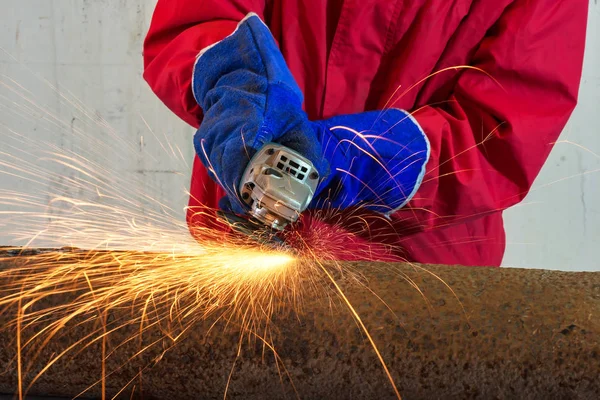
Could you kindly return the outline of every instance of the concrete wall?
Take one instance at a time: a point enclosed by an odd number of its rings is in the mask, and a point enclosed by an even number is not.
[[[136,177],[132,184],[142,191],[149,189],[181,218],[187,199],[186,190],[189,178],[189,161],[194,156],[191,141],[192,130],[173,116],[154,96],[140,77],[142,71],[141,46],[155,3],[151,0],[4,0],[0,18],[0,63],[1,80],[6,83],[9,77],[23,87],[20,97],[0,85],[0,137],[5,144],[23,147],[22,141],[15,139],[14,131],[41,141],[55,143],[65,149],[79,149],[73,131],[83,131],[107,141],[123,140],[132,146],[126,150],[108,152],[88,151],[88,156],[95,162]],[[572,142],[557,145],[526,201],[505,213],[509,241],[504,265],[511,266],[583,270],[600,268],[598,260],[600,240],[600,171],[600,144],[600,5],[590,0],[588,40],[580,103],[561,139]],[[56,129],[34,113],[25,119],[12,104],[28,105],[24,96],[58,117],[66,124]],[[21,180],[0,176],[0,190],[32,190],[31,185]],[[182,151],[174,150],[178,157],[164,157],[172,150],[163,146],[168,142]],[[156,205],[140,204],[141,213],[151,212]],[[115,132],[98,123],[98,115],[102,116]],[[0,245],[8,241],[6,228],[0,235]],[[71,95],[79,100],[77,108]],[[69,174],[57,167],[55,172]],[[151,133],[143,120],[153,129]],[[58,92],[48,85],[59,87]]]

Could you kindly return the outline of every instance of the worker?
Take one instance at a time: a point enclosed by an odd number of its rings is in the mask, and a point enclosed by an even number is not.
[[[191,229],[207,223],[205,207],[245,213],[236,189],[250,157],[268,142],[280,143],[300,153],[314,164],[321,180],[310,206],[294,228],[318,252],[337,259],[404,260],[426,263],[500,266],[506,245],[502,212],[524,199],[577,103],[582,68],[588,6],[587,0],[557,2],[553,0],[440,0],[429,1],[369,0],[159,0],[144,45],[144,77],[156,94],[177,116],[198,129],[192,141],[197,155],[194,162],[187,219]]]

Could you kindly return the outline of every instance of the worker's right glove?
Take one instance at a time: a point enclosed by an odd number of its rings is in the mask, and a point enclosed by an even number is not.
[[[428,139],[414,118],[406,112],[398,109],[381,110],[338,116],[322,121],[313,123],[323,149],[323,158],[327,159],[331,166],[331,173],[322,181],[317,190],[317,195],[311,204],[311,208],[337,208],[362,207],[382,214],[388,215],[405,206],[414,195],[422,182],[430,152]]]
[[[274,39],[266,25],[255,14],[249,14],[231,35],[201,52],[195,65],[193,77],[193,91],[196,100],[203,110],[204,118],[194,138],[195,149],[200,159],[207,168],[212,178],[226,190],[228,196],[220,202],[220,208],[240,214],[246,213],[246,206],[239,197],[238,187],[244,171],[252,156],[267,143],[272,142],[281,144],[298,152],[311,161],[322,178],[328,174],[329,164],[322,156],[322,150],[313,126],[302,109],[303,97]]]

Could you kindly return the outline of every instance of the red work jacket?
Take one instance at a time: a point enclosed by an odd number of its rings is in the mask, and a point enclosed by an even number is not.
[[[411,111],[431,142],[431,156],[423,183],[411,203],[388,219],[354,210],[326,216],[305,215],[296,229],[318,250],[337,259],[400,259],[428,263],[498,266],[501,262],[505,246],[502,211],[524,199],[576,104],[581,74],[589,0],[247,0],[159,0],[144,47],[145,78],[155,93],[176,114],[195,128],[202,122],[202,111],[194,100],[190,86],[194,62],[200,50],[230,34],[247,12],[255,12],[268,24],[305,98],[304,107],[311,120],[393,106]],[[202,204],[216,208],[223,191],[209,177],[196,156],[192,175],[189,225],[204,223],[194,210]],[[468,65],[476,68],[449,68]]]

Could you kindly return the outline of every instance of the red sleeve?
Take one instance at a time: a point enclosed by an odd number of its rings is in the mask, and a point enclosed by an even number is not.
[[[524,198],[539,172],[577,103],[584,51],[588,1],[525,0],[514,2],[504,13],[482,42],[473,57],[471,65],[483,69],[497,81],[476,70],[463,70],[448,103],[438,106],[427,106],[413,112],[431,142],[431,156],[423,183],[408,207],[392,216],[407,234],[462,222],[510,207]]]
[[[192,126],[198,127],[202,117],[202,113],[192,94],[191,86],[194,63],[200,50],[222,39],[234,31],[239,21],[250,12],[255,12],[263,19],[265,0],[159,0],[155,9],[150,28],[144,43],[144,78],[158,97],[177,115]]]

